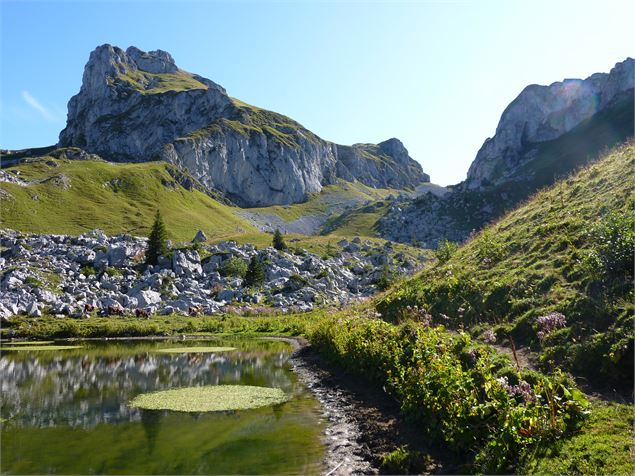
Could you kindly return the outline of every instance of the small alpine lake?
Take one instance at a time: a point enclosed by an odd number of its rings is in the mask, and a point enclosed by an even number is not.
[[[288,342],[280,340],[223,337],[199,339],[81,341],[71,343],[81,347],[50,351],[36,350],[54,343],[41,344],[29,351],[29,345],[21,345],[19,350],[7,350],[13,343],[3,342],[0,358],[2,474],[319,474],[322,470],[325,451],[322,435],[326,424],[320,404],[293,372],[288,360],[293,348]],[[285,396],[283,402],[250,409],[211,412],[147,410],[131,406],[130,402],[141,395],[174,389],[232,385],[242,388],[266,387]],[[220,348],[210,352],[200,347]],[[182,347],[184,352],[173,351]]]

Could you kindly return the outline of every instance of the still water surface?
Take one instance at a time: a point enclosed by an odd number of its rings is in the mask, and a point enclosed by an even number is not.
[[[313,474],[321,472],[324,449],[321,437],[324,426],[319,403],[298,380],[287,361],[292,349],[286,342],[252,339],[224,339],[202,342],[154,341],[83,342],[81,349],[58,351],[2,351],[0,358],[0,377],[2,396],[1,473],[16,474]],[[128,402],[138,394],[170,388],[216,384],[234,384],[264,386],[281,388],[291,397],[288,402],[271,407],[233,412],[187,413],[142,410],[129,407]],[[155,352],[161,348],[192,345],[227,346],[237,347],[236,351],[217,353],[163,354]]]

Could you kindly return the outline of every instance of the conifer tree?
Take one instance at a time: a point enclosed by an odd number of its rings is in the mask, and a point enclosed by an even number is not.
[[[146,251],[146,264],[155,265],[157,264],[159,256],[167,254],[167,231],[159,210],[157,210],[148,243],[148,247]]]
[[[265,273],[262,265],[260,261],[255,254],[251,259],[246,273],[244,283],[247,287],[258,286],[263,284],[265,280]]]
[[[275,249],[281,251],[287,250],[287,246],[279,229],[276,229],[273,236],[273,240],[272,244]]]

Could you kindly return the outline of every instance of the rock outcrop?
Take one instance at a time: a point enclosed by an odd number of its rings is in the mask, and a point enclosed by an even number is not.
[[[469,169],[464,187],[474,189],[499,184],[507,180],[526,161],[531,160],[531,154],[526,153],[533,145],[557,139],[597,113],[628,95],[633,95],[635,62],[631,57],[617,64],[609,73],[596,73],[585,79],[569,79],[546,86],[536,85],[527,86],[511,104],[503,112],[494,137],[486,140]]]
[[[60,135],[59,146],[74,146],[112,161],[132,161],[165,160],[185,168],[207,187],[222,191],[237,204],[245,206],[261,206],[299,202],[337,179],[356,180],[373,187],[411,188],[430,179],[410,156],[398,140],[392,139],[377,145],[340,146],[324,140],[286,116],[245,104],[229,97],[221,86],[203,77],[179,69],[169,53],[159,50],[146,53],[132,46],[126,50],[103,44],[92,52],[85,68],[81,90],[69,101],[67,125]]]
[[[407,150],[399,139],[393,138],[378,144],[355,144],[351,146],[336,145],[338,162],[337,167],[338,176],[347,180],[358,180],[368,185],[379,188],[404,188],[413,185],[412,177],[416,177],[418,183],[431,181],[429,175],[422,173],[421,168],[409,155]]]
[[[487,139],[470,168],[466,181],[450,188],[450,192],[437,196],[427,193],[413,200],[403,199],[395,201],[378,221],[377,228],[382,237],[399,242],[415,242],[422,246],[435,248],[440,240],[462,241],[491,221],[495,220],[540,189],[550,185],[600,156],[603,151],[632,138],[635,125],[633,104],[634,98],[634,60],[630,58],[616,65],[608,74],[598,73],[584,80],[567,80],[547,86],[529,86],[508,106],[503,114],[494,138]]]

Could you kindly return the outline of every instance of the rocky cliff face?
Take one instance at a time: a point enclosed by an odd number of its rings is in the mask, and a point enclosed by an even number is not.
[[[413,185],[413,177],[420,182],[430,182],[430,176],[423,173],[419,164],[410,157],[406,148],[398,139],[393,138],[378,144],[355,144],[351,146],[336,145],[336,149],[338,158],[337,167],[338,176],[350,181],[356,179],[368,185],[379,188],[404,188]]]
[[[223,192],[241,206],[261,206],[299,202],[339,178],[359,181],[370,186],[400,188],[411,187],[430,179],[396,138],[377,145],[340,146],[321,139],[288,117],[248,105],[229,97],[222,87],[203,77],[180,70],[168,53],[159,50],[146,53],[134,47],[124,50],[108,45],[102,45],[92,52],[85,69],[81,91],[69,101],[67,126],[60,134],[59,146],[75,146],[113,161],[145,161],[162,159],[187,168],[191,174],[207,186]]]
[[[469,169],[464,188],[475,189],[499,184],[509,179],[523,163],[532,159],[532,154],[527,154],[528,150],[537,144],[557,139],[597,113],[632,93],[634,86],[634,73],[635,61],[629,58],[614,67],[609,73],[596,73],[585,79],[569,79],[546,86],[534,85],[527,86],[504,111],[497,127],[495,136],[486,140]]]
[[[567,80],[547,86],[528,86],[507,108],[503,114],[494,138],[487,139],[469,170],[467,181],[451,188],[450,192],[440,196],[425,194],[414,200],[402,200],[395,202],[378,222],[377,227],[382,237],[401,242],[416,242],[422,246],[435,248],[440,240],[463,241],[474,231],[495,220],[540,189],[549,185],[601,155],[603,151],[632,138],[635,125],[633,76],[635,60],[627,59],[607,74],[595,74],[585,80]]]

